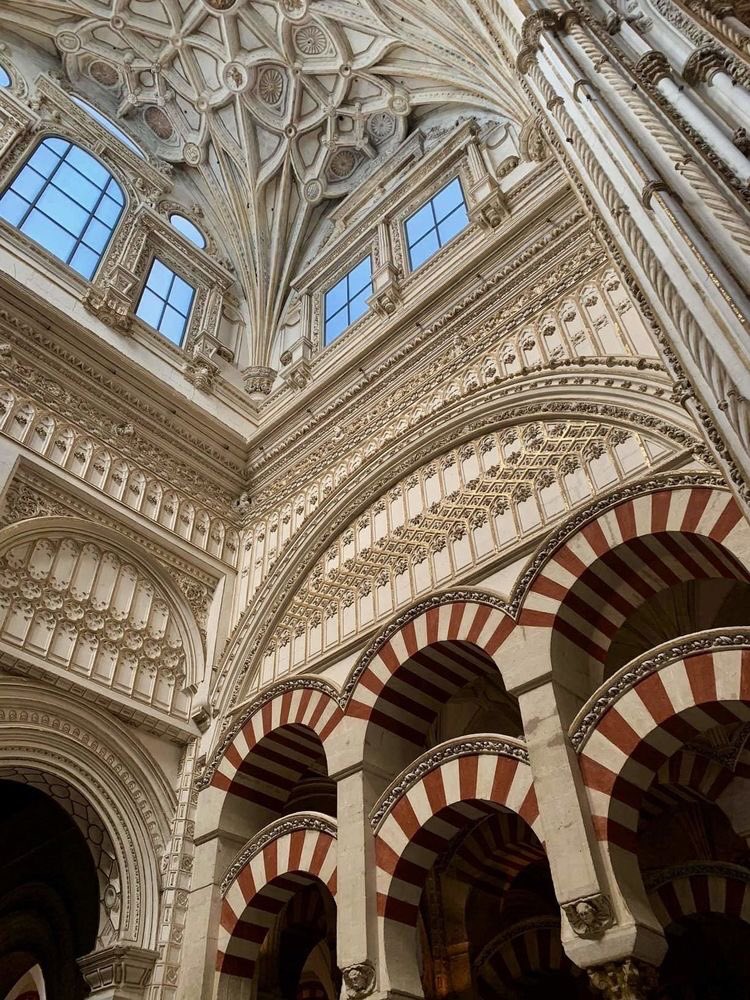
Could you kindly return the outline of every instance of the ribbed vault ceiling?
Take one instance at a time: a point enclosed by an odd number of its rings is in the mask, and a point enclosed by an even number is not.
[[[138,120],[139,129],[148,128],[162,157],[190,165],[223,233],[247,302],[251,339],[249,364],[267,364],[272,338],[287,304],[290,280],[300,265],[305,242],[332,200],[348,193],[407,134],[415,118],[444,105],[477,108],[520,123],[528,116],[500,49],[498,9],[492,0],[167,0],[0,0],[0,27],[55,44],[70,82],[101,88],[103,106],[116,107],[124,122]]]

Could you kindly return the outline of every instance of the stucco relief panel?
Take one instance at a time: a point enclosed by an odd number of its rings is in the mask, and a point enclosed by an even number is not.
[[[645,476],[676,455],[678,448],[654,436],[590,420],[540,420],[498,430],[445,452],[406,477],[376,501],[335,538],[296,593],[267,646],[255,686],[303,668],[433,590],[453,584],[531,538],[595,496],[635,478]]]

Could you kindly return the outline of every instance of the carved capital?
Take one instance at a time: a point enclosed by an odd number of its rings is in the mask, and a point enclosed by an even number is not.
[[[341,1000],[362,1000],[373,993],[376,981],[375,970],[371,962],[366,961],[348,966],[342,969],[342,981]]]
[[[114,986],[125,983],[137,988],[144,988],[150,984],[154,966],[159,953],[129,945],[116,945],[90,954],[79,960],[79,965],[93,996],[100,992],[104,993]]]
[[[241,372],[244,383],[246,392],[252,396],[269,396],[277,374],[275,369],[264,366],[249,366]]]
[[[602,993],[607,1000],[649,1000],[656,988],[658,976],[656,968],[633,958],[629,958],[619,962],[612,962],[587,970],[593,987]]]
[[[681,75],[689,85],[695,85],[701,83],[709,83],[715,74],[725,70],[724,59],[719,51],[708,46],[695,49],[686,62]]]
[[[662,79],[671,75],[671,68],[666,56],[661,52],[655,50],[651,50],[640,57],[635,66],[636,72],[650,83],[655,85]]]
[[[563,904],[562,908],[572,929],[577,936],[589,939],[599,937],[615,922],[610,902],[606,895],[598,893]]]

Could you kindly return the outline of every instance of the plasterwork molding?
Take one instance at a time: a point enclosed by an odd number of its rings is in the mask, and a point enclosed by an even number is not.
[[[317,813],[298,813],[275,821],[264,828],[245,845],[229,866],[221,881],[221,892],[224,896],[242,869],[269,844],[273,841],[297,831],[312,831],[326,833],[336,840],[337,834],[337,825],[335,820],[325,814]]]
[[[79,699],[28,680],[20,682],[0,675],[0,767],[29,767],[56,774],[75,787],[89,801],[102,818],[115,845],[123,881],[121,938],[148,948],[155,946],[159,920],[159,859],[164,852],[176,799],[163,775],[111,717]]]
[[[616,673],[592,696],[573,721],[569,735],[571,743],[577,752],[581,753],[592,733],[603,716],[618,700],[644,678],[673,663],[698,653],[720,651],[726,649],[750,649],[750,629],[715,629],[702,632],[678,642],[665,643],[651,650],[627,664]]]
[[[506,757],[526,764],[530,762],[524,741],[507,738],[500,738],[491,734],[479,734],[468,737],[462,737],[442,744],[428,751],[418,758],[389,785],[371,811],[369,819],[373,832],[377,833],[385,819],[395,804],[400,799],[429,773],[445,763],[468,755],[487,754]]]
[[[643,873],[643,879],[644,885],[649,895],[663,886],[679,879],[689,878],[693,876],[704,876],[720,878],[750,884],[750,873],[746,867],[724,862],[697,861],[680,865],[672,866]]]
[[[327,549],[297,589],[272,634],[264,644],[264,657],[272,659],[276,676],[308,665],[346,641],[347,636],[362,634],[400,605],[408,605],[463,574],[461,568],[470,565],[472,574],[494,562],[534,534],[601,490],[600,476],[611,490],[614,482],[651,475],[654,469],[676,460],[678,449],[649,435],[642,436],[605,421],[538,420],[482,435],[439,455],[401,479],[347,525],[344,531],[330,537]],[[628,456],[627,472],[620,464],[620,455]],[[267,676],[270,663],[267,658],[261,671]]]
[[[588,417],[616,422],[628,427],[655,430],[691,449],[700,447],[690,435],[650,416],[636,413],[632,407],[632,394],[622,407],[612,405],[611,389],[607,389],[609,402],[605,404],[546,398],[521,406],[503,405],[502,392],[492,388],[483,394],[475,393],[468,401],[433,420],[433,425],[442,432],[442,438],[435,442],[423,427],[396,441],[375,464],[368,464],[349,480],[347,491],[340,490],[307,521],[277,561],[273,576],[266,579],[254,596],[251,631],[244,628],[252,619],[246,611],[229,639],[222,658],[214,692],[215,701],[226,712],[241,695],[241,688],[264,638],[279,619],[288,601],[324,550],[324,546],[371,502],[396,483],[399,478],[443,451],[445,444],[456,442],[456,427],[461,426],[459,441],[514,422],[536,419]],[[231,691],[222,694],[231,670],[233,674]]]
[[[41,329],[40,325],[30,323],[9,303],[4,303],[0,313],[0,336],[11,344],[11,352],[1,356],[0,375],[11,381],[14,387],[23,389],[63,417],[81,422],[81,429],[100,437],[151,474],[164,475],[165,471],[182,490],[187,490],[208,507],[228,508],[234,491],[242,481],[243,466],[222,454],[206,438],[193,435],[189,427],[175,423],[172,427],[164,407],[154,408],[143,397],[130,391],[126,382],[107,373],[83,359],[80,352],[71,351],[62,340]],[[205,488],[206,475],[212,467],[224,479],[223,486],[217,481],[209,491]],[[192,468],[180,459],[186,454],[186,443],[192,453],[201,456],[201,463]],[[96,386],[96,398],[113,400],[112,410],[108,411],[90,396],[92,385]],[[138,430],[130,435],[116,434],[115,428],[129,426]],[[51,358],[56,365],[54,378],[48,372]],[[165,442],[169,444],[172,453],[164,447]]]
[[[200,633],[182,590],[160,565],[131,545],[123,547],[123,540],[114,530],[75,518],[54,516],[28,520],[0,529],[0,548],[2,568],[3,644],[34,668],[49,663],[51,676],[63,671],[67,683],[90,683],[114,700],[127,698],[135,712],[143,708],[186,722],[189,717],[191,696],[204,676],[204,653]]]

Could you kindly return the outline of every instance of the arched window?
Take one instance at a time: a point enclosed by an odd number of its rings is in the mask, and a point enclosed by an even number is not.
[[[11,86],[12,81],[10,76],[6,69],[0,64],[0,88],[7,88]]]
[[[99,124],[137,155],[141,158],[145,158],[143,152],[140,148],[124,131],[92,105],[75,95],[71,95],[71,99],[80,109],[84,111]]]
[[[96,270],[124,208],[124,195],[120,186],[105,167],[89,153],[68,141],[58,137],[47,137],[38,147],[0,197],[0,217],[61,260],[85,278],[90,279]]]
[[[177,213],[170,214],[169,220],[172,226],[189,240],[201,249],[205,249],[206,245],[206,240],[201,230],[185,217]]]

